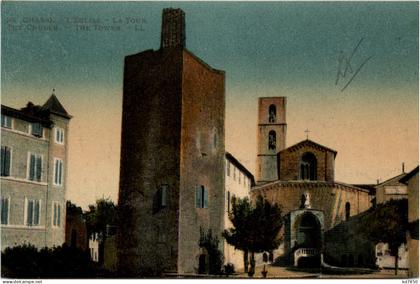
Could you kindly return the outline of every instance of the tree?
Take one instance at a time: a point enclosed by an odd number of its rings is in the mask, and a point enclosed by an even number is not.
[[[213,236],[212,231],[211,232],[210,228],[206,234],[203,229],[200,227],[200,235],[199,246],[206,249],[207,252],[209,257],[209,274],[217,275],[222,273],[223,257],[223,255],[219,248],[219,239],[217,236]]]
[[[87,230],[88,236],[94,233],[98,233],[99,241],[99,263],[103,261],[102,257],[103,255],[103,245],[105,240],[107,236],[107,226],[116,226],[118,223],[118,213],[117,206],[108,198],[102,198],[97,200],[95,205],[89,205],[89,211],[85,212],[84,214],[86,221]]]
[[[362,217],[362,228],[367,234],[370,240],[376,243],[381,242],[388,243],[391,255],[395,256],[395,275],[397,275],[398,269],[398,248],[404,243],[406,243],[406,232],[408,228],[408,203],[407,199],[392,200],[392,199],[384,204],[377,205],[376,209],[372,209],[369,213]]]
[[[114,226],[118,224],[118,217],[117,206],[108,198],[102,198],[97,200],[95,205],[89,205],[89,211],[85,212],[85,217],[87,226],[88,234],[95,233],[105,234],[106,232],[107,225],[111,225]]]
[[[244,252],[244,269],[247,274],[248,270],[248,251],[247,242],[250,216],[252,211],[252,207],[250,202],[248,198],[240,199],[232,198],[232,209],[229,213],[229,218],[233,226],[233,227],[228,230],[225,230],[222,234],[226,241],[236,249],[240,250]]]
[[[249,251],[251,253],[250,268],[249,274],[252,275],[255,271],[255,253],[268,252],[278,248],[281,241],[279,236],[279,232],[283,224],[280,207],[276,204],[272,205],[261,197],[258,197],[254,207],[247,198],[232,201],[232,212],[229,213],[229,217],[234,227],[224,231],[223,235],[228,243],[232,245],[237,249],[244,251],[244,263],[246,272],[248,264],[245,260]]]

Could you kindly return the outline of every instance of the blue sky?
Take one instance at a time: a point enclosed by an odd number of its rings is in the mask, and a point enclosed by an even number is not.
[[[159,48],[161,16],[162,9],[168,7],[182,8],[186,15],[187,48],[213,67],[226,71],[226,147],[253,172],[256,152],[256,104],[258,96],[287,96],[288,147],[305,137],[304,130],[310,128],[310,138],[338,151],[336,166],[336,176],[338,180],[351,183],[367,183],[397,175],[402,161],[406,162],[406,169],[418,165],[418,2],[412,2],[128,2],[2,2],[2,103],[17,108],[22,107],[28,100],[41,104],[48,98],[53,87],[59,99],[72,115],[68,198],[84,206],[103,195],[116,199],[118,188],[119,150],[123,68],[124,56],[145,50]],[[370,58],[345,91],[340,91],[349,78],[343,78],[335,85],[340,51],[348,56],[362,38],[351,65],[356,69],[366,58]],[[121,20],[120,31],[97,31],[91,23],[89,31],[76,30],[75,18],[100,21],[105,27]],[[30,25],[41,18],[52,18],[57,31],[32,31]],[[127,17],[141,22],[141,29],[136,29],[134,24],[126,24]],[[16,26],[22,26],[22,30],[16,30]]]

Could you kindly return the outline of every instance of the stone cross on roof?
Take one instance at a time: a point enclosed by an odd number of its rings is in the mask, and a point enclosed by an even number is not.
[[[306,133],[306,139],[309,140],[309,134],[310,130],[306,129],[304,132]]]

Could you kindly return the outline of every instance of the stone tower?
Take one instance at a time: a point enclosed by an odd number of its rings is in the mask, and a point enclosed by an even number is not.
[[[162,22],[161,37],[161,48],[176,47],[185,47],[185,13],[180,9],[176,9],[168,8],[163,10]]]
[[[285,148],[286,138],[286,130],[287,126],[286,121],[286,97],[266,97],[264,98],[259,98],[258,107],[257,152],[257,160],[256,179],[257,183],[273,181],[278,179],[278,174],[277,153]]]
[[[161,47],[158,51],[148,50],[132,55],[126,56],[124,64],[123,103],[121,149],[119,203],[123,219],[119,226],[117,246],[118,266],[121,273],[131,277],[140,276],[143,271],[186,273],[195,273],[206,270],[205,251],[199,247],[200,229],[207,233],[210,228],[214,235],[220,236],[223,229],[224,203],[224,164],[225,72],[213,69],[185,48],[184,12],[178,9],[164,9],[162,18]]]

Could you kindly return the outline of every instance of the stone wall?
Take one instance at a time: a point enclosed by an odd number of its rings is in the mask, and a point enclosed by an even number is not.
[[[268,184],[254,187],[251,191],[251,197],[254,201],[259,194],[272,203],[276,203],[282,206],[282,214],[286,214],[291,211],[299,208],[301,204],[301,199],[303,194],[309,193],[310,204],[312,209],[321,210],[324,212],[325,220],[325,229],[328,230],[345,219],[345,205],[348,201],[350,205],[350,216],[356,215],[369,209],[370,205],[369,198],[367,190],[361,189],[343,184],[312,181],[297,181],[285,182],[279,181]]]
[[[368,237],[360,228],[360,219],[362,215],[352,217],[349,221],[340,223],[333,228],[325,232],[324,237],[324,261],[330,265],[346,267],[375,267],[375,243],[369,241]]]
[[[419,213],[419,186],[418,171],[413,177],[408,180],[408,221],[413,222],[417,220],[416,226],[418,227]],[[419,277],[419,249],[418,228],[417,231],[417,236],[411,232],[408,235],[409,262],[409,277]]]
[[[315,155],[317,162],[317,180],[322,181],[334,181],[334,153],[317,148],[313,147],[292,147],[278,153],[279,169],[279,179],[287,181],[288,180],[299,180],[300,163],[302,155],[309,152]]]
[[[182,115],[180,177],[179,222],[179,239],[178,272],[183,273],[198,272],[200,226],[204,230],[211,229],[213,234],[221,240],[221,233],[224,227],[224,186],[224,169],[225,149],[224,145],[225,95],[225,89],[224,72],[213,69],[189,52],[184,49],[183,54],[182,92]],[[202,184],[208,191],[208,208],[195,208],[195,189]],[[221,242],[220,250],[224,250]]]
[[[258,118],[257,141],[257,161],[256,178],[257,182],[263,182],[278,180],[277,153],[285,148],[286,144],[286,132],[287,128],[286,121],[286,97],[270,97],[266,98],[259,98],[258,103]],[[276,140],[275,149],[269,149],[269,135],[270,131],[275,131],[276,135]],[[275,120],[271,122],[269,120],[269,109],[271,105],[274,105],[276,109],[276,113]]]
[[[117,240],[119,268],[121,272],[130,275],[136,275],[146,269],[177,270],[178,248],[179,193],[180,181],[180,167],[182,88],[182,72],[183,58],[181,49],[166,49],[157,51],[146,51],[125,57],[122,127],[119,204],[121,213],[125,221],[120,224]],[[159,188],[163,185],[168,185],[168,197],[167,206],[158,211],[154,210],[154,201]]]
[[[224,73],[212,69],[193,55],[182,49],[168,48],[157,51],[147,51],[127,57],[125,61],[120,180],[119,204],[125,221],[119,228],[118,243],[119,268],[123,272],[133,275],[144,269],[157,269],[161,271],[196,272],[198,268],[199,249],[198,245],[200,228],[211,229],[219,238],[223,227],[224,190],[224,113],[225,109],[224,90]],[[209,208],[195,208],[195,188],[202,185],[209,191]],[[156,195],[161,185],[168,185],[168,203],[166,207],[156,211],[153,206]]]

